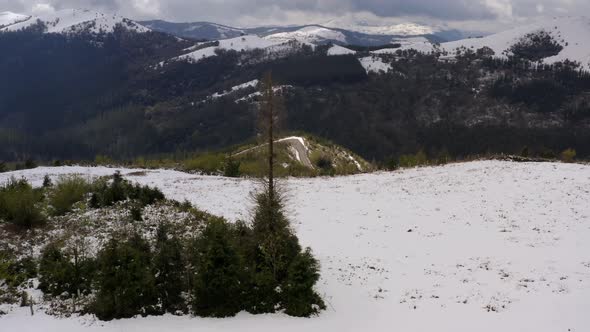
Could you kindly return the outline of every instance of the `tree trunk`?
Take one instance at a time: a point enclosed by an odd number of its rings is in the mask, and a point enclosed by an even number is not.
[[[272,74],[268,73],[266,77],[267,98],[266,102],[268,121],[268,138],[269,152],[268,161],[269,167],[268,176],[268,180],[269,200],[272,204],[274,197],[274,135],[273,131],[274,123],[274,93],[272,81]]]

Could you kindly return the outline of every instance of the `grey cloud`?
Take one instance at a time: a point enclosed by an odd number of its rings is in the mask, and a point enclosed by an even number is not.
[[[36,3],[49,3],[56,9],[69,8],[88,8],[106,11],[116,11],[126,16],[137,19],[161,18],[174,21],[190,21],[205,20],[237,25],[243,22],[266,24],[270,22],[281,22],[287,24],[302,23],[294,21],[317,18],[334,17],[345,14],[359,12],[369,12],[381,17],[406,18],[417,17],[435,20],[439,22],[475,22],[479,21],[496,22],[499,26],[506,23],[507,18],[517,21],[542,15],[561,15],[569,13],[576,15],[590,14],[590,1],[586,0],[44,0],[0,0],[0,11],[7,10],[28,13]],[[538,9],[541,5],[543,9],[541,13]]]

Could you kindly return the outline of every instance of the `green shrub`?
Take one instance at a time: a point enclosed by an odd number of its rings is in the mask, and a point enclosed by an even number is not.
[[[253,313],[273,313],[281,304],[281,294],[280,290],[287,278],[289,266],[301,250],[297,237],[293,234],[288,220],[285,215],[283,199],[279,193],[275,192],[270,195],[268,189],[256,197],[256,206],[252,232],[254,247],[254,263],[253,286],[249,293],[250,302],[253,306],[247,309]]]
[[[116,172],[113,176],[112,182],[109,182],[104,179],[99,180],[94,183],[89,204],[93,208],[97,208],[111,206],[118,202],[129,200],[136,201],[139,205],[143,207],[165,199],[165,197],[161,191],[157,188],[151,188],[147,186],[134,185],[132,184],[121,176],[120,172]]]
[[[52,208],[52,213],[57,216],[60,216],[72,211],[74,204],[78,202],[83,201],[90,190],[92,186],[84,179],[75,175],[73,176],[66,176],[59,179],[55,185],[49,196],[49,204]]]
[[[320,155],[315,161],[315,165],[320,171],[320,175],[327,176],[331,176],[335,175],[335,171],[332,159],[324,155]]]
[[[224,176],[227,177],[232,177],[236,178],[240,176],[240,167],[241,163],[239,161],[235,161],[232,157],[228,157],[225,162],[224,167]]]
[[[151,252],[149,244],[137,234],[125,242],[113,237],[99,253],[97,260],[96,297],[89,310],[102,320],[109,320],[123,318],[130,318],[140,314],[145,316],[156,312],[157,299],[154,276],[151,267]]]
[[[29,183],[25,180],[17,180],[12,177],[4,186],[0,187],[0,219],[3,219],[20,227],[29,228],[43,224],[46,219],[41,211],[40,204],[43,198],[42,192],[33,189]]]
[[[568,163],[572,163],[577,155],[576,150],[570,148],[566,150],[561,153],[561,160],[564,162]]]
[[[42,183],[43,188],[48,188],[53,186],[53,183],[50,177],[46,174],[44,177],[43,184]]]
[[[56,296],[60,296],[67,292],[71,296],[75,296],[78,292],[83,293],[87,293],[91,291],[91,285],[95,269],[95,264],[94,260],[80,254],[75,250],[72,252],[66,252],[56,244],[50,244],[42,250],[39,266],[39,279],[40,283],[39,287],[44,293]]]
[[[308,317],[314,314],[318,314],[320,310],[325,310],[326,306],[320,296],[314,290],[314,286],[319,279],[319,264],[312,254],[311,249],[307,248],[305,252],[298,254],[291,263],[288,270],[288,274],[283,286],[282,301],[285,309],[285,313],[292,316],[303,317]]]
[[[421,150],[415,154],[411,155],[404,155],[400,156],[399,161],[399,166],[407,168],[425,165],[429,164],[428,163],[428,158],[423,150]]]
[[[43,250],[40,261],[39,273],[40,275],[40,283],[39,288],[45,293],[58,296],[66,291],[71,289],[71,282],[73,278],[73,270],[72,265],[58,247],[54,245],[49,245]]]
[[[193,311],[196,315],[207,317],[224,317],[233,316],[243,309],[242,300],[241,265],[240,257],[232,240],[232,233],[228,224],[222,219],[213,218],[209,220],[205,229],[195,244],[194,267],[195,265],[194,298],[192,305]]]
[[[133,221],[143,221],[141,207],[137,206],[132,206],[130,209],[130,211],[131,217]]]
[[[35,260],[30,257],[25,257],[18,260],[16,258],[13,254],[7,251],[0,251],[0,280],[4,280],[7,286],[14,288],[19,286],[29,279],[37,277],[37,266]]]
[[[220,153],[206,153],[184,161],[184,169],[188,171],[192,171],[201,172],[205,174],[217,174],[224,169],[223,168],[225,161],[225,156]]]
[[[182,244],[178,238],[170,234],[169,229],[171,227],[167,224],[162,224],[158,227],[153,264],[153,270],[155,277],[155,287],[161,306],[162,313],[166,312],[173,313],[179,311],[186,312],[186,307],[182,293],[186,290],[185,265],[186,265],[182,254],[183,250]]]

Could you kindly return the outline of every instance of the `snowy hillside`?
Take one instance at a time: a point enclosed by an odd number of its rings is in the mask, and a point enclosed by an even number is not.
[[[333,20],[332,20],[323,24],[325,26],[331,28],[336,28],[372,35],[388,35],[411,36],[415,36],[432,34],[440,30],[433,27],[414,23],[386,24],[379,22],[369,22],[366,20],[361,20],[342,18]]]
[[[496,56],[505,56],[510,47],[523,39],[526,35],[542,32],[549,34],[555,41],[563,47],[563,50],[557,55],[544,59],[544,63],[552,63],[568,59],[572,61],[577,61],[587,68],[590,68],[590,40],[588,37],[590,34],[590,19],[585,17],[564,17],[520,27],[486,37],[456,41],[442,44],[442,48],[452,53],[459,48],[464,47],[475,51],[485,46],[489,47],[495,52]]]
[[[171,34],[183,38],[187,38],[213,40],[234,38],[248,33],[243,29],[230,27],[218,24],[206,22],[182,23],[176,23],[159,20],[153,20],[151,21],[142,21],[140,24],[155,31],[159,31]]]
[[[31,18],[23,22],[17,23],[2,29],[4,31],[14,31],[29,27],[40,21],[44,23],[47,28],[47,33],[65,33],[88,32],[96,33],[103,32],[113,32],[116,26],[122,26],[128,29],[140,32],[147,32],[149,29],[133,21],[114,14],[107,14],[89,10],[69,9],[65,9],[41,16]]]
[[[218,50],[230,50],[240,52],[245,51],[249,51],[257,49],[263,49],[269,52],[279,53],[284,52],[288,53],[292,47],[290,40],[270,39],[263,38],[253,35],[248,35],[235,38],[216,41],[216,45],[208,46],[208,43],[199,43],[193,47],[188,49],[190,52],[174,58],[169,61],[183,61],[196,62],[211,57],[216,56]],[[159,64],[164,66],[164,63]]]
[[[404,50],[413,49],[420,52],[425,53],[430,53],[439,49],[427,39],[423,37],[409,37],[407,38],[396,39],[391,42],[394,44],[399,44],[399,48],[387,48],[371,52],[374,54],[388,54],[395,53],[399,50]]]
[[[334,42],[347,43],[346,36],[342,32],[318,26],[308,26],[292,32],[285,32],[273,34],[265,37],[265,39],[276,41],[281,41],[283,42],[291,40],[297,40],[304,43],[310,43],[315,44],[329,41]]]
[[[328,302],[328,310],[318,318],[298,319],[279,314],[256,316],[243,313],[229,319],[206,319],[169,316],[98,322],[88,317],[56,319],[38,311],[31,318],[29,308],[16,308],[0,318],[0,326],[6,330],[23,332],[52,331],[244,331],[447,331],[470,332],[526,331],[545,332],[565,331],[582,332],[590,326],[590,248],[587,240],[590,236],[590,167],[576,164],[532,163],[516,163],[487,161],[336,178],[294,179],[287,181],[293,225],[304,245],[311,246],[321,262],[322,276],[318,289]],[[254,181],[198,176],[173,171],[155,170],[131,174],[138,170],[124,169],[130,180],[160,187],[168,197],[180,200],[188,199],[199,207],[234,220],[248,218],[252,203],[247,194],[256,188]],[[103,168],[62,167],[37,169],[0,175],[0,182],[11,176],[25,176],[41,186],[44,175],[75,173],[91,176],[112,174],[115,169]]]
[[[20,22],[28,20],[30,16],[8,12],[0,12],[0,28],[4,27]]]
[[[375,54],[394,53],[398,50],[413,49],[423,53],[440,52],[447,52],[451,58],[459,51],[463,52],[468,49],[474,51],[488,46],[496,57],[506,57],[512,54],[510,50],[513,45],[521,43],[533,43],[530,39],[539,36],[547,35],[563,48],[558,54],[544,58],[543,63],[549,64],[567,60],[579,62],[585,69],[590,69],[590,43],[587,38],[590,33],[590,19],[583,17],[563,17],[520,27],[481,38],[473,38],[444,43],[437,45],[422,37],[415,37],[393,40],[392,43],[401,44],[398,49],[384,49],[373,52]]]
[[[337,45],[333,45],[328,51],[327,54],[330,56],[345,55],[356,54],[357,52],[353,50]]]

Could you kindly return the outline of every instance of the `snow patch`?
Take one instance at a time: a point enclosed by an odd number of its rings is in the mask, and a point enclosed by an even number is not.
[[[233,87],[228,91],[224,91],[223,93],[215,93],[209,98],[213,99],[217,99],[241,90],[249,88],[254,88],[258,86],[259,82],[260,81],[256,79]]]
[[[370,56],[364,57],[359,59],[360,63],[365,69],[367,73],[386,73],[392,68],[390,64],[383,61],[383,59],[377,56]]]
[[[330,56],[347,55],[356,54],[357,52],[353,50],[337,45],[333,45],[328,51],[327,54]]]
[[[285,32],[273,34],[265,37],[265,39],[270,40],[281,42],[292,40],[297,40],[301,42],[310,43],[314,44],[315,43],[327,40],[338,41],[338,42],[347,43],[347,38],[342,32],[333,30],[318,26],[308,26],[301,29],[295,31],[289,32]]]

